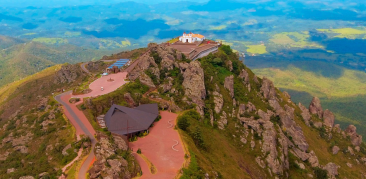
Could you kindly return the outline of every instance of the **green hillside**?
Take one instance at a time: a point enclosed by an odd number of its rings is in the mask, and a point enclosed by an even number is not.
[[[100,59],[103,55],[110,53],[110,51],[96,50],[79,47],[72,45],[68,44],[60,45],[50,45],[39,43],[38,42],[21,40],[7,37],[0,36],[0,47],[4,47],[0,52],[0,87],[6,84],[14,81],[19,80],[25,77],[57,64],[70,63],[75,63],[85,61],[89,61],[96,60]]]

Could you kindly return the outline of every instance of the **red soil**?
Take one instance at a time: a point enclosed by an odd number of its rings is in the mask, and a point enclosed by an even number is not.
[[[142,177],[139,179],[158,179],[167,178],[171,179],[175,177],[179,172],[184,162],[184,150],[178,132],[174,129],[170,123],[175,124],[177,114],[172,113],[165,111],[161,111],[160,113],[162,117],[160,121],[155,123],[154,126],[150,129],[150,133],[146,137],[140,138],[135,142],[130,143],[130,147],[135,151],[136,151],[140,148],[143,155],[145,155],[148,159],[157,169],[157,173],[153,175],[150,172],[148,166],[142,158],[135,154],[135,156],[139,163],[142,169],[143,173]],[[172,150],[172,146],[176,144],[176,141],[179,141],[178,145],[173,148],[179,151]]]

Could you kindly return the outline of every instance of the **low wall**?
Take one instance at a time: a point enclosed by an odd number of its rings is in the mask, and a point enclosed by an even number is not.
[[[191,58],[192,61],[197,59],[200,58],[201,58],[210,54],[210,53],[214,53],[218,51],[218,47],[220,46],[216,45],[218,46],[215,46],[209,49],[202,51],[195,55]]]

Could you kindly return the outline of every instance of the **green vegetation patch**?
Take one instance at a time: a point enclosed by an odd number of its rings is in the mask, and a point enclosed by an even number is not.
[[[35,38],[31,41],[47,44],[56,45],[67,44],[68,42],[68,40],[67,39],[59,38],[52,38],[38,37],[40,38]]]
[[[264,45],[247,45],[247,52],[253,54],[263,54],[267,53],[266,48],[266,46]]]

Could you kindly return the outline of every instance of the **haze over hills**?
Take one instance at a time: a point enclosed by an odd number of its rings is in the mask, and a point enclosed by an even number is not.
[[[289,1],[220,0],[182,1],[165,0],[153,1],[140,0],[132,1],[119,0],[105,1],[96,0],[88,1],[55,0],[47,1],[1,0],[0,5],[0,98],[0,124],[5,126],[0,131],[0,139],[23,136],[28,135],[23,130],[34,123],[43,126],[48,119],[43,115],[51,113],[56,115],[55,121],[57,125],[65,125],[60,134],[61,141],[48,141],[52,138],[57,138],[55,125],[43,131],[48,137],[40,138],[41,134],[36,132],[38,128],[31,130],[36,135],[32,139],[41,141],[28,147],[43,146],[37,153],[26,154],[12,153],[6,161],[1,160],[8,150],[17,147],[9,143],[4,144],[0,150],[0,166],[21,157],[43,169],[42,163],[47,159],[37,160],[46,151],[43,145],[60,143],[60,147],[50,155],[55,157],[55,161],[49,160],[47,164],[58,167],[71,160],[77,154],[73,151],[69,157],[61,156],[58,150],[73,142],[73,136],[66,136],[72,129],[70,124],[65,124],[61,113],[53,100],[46,101],[51,107],[46,110],[37,110],[36,105],[42,102],[41,98],[49,98],[50,94],[68,86],[76,91],[82,91],[95,77],[86,75],[79,67],[81,62],[99,60],[102,56],[116,54],[109,58],[119,57],[118,52],[140,48],[138,54],[151,42],[157,43],[166,42],[186,32],[203,34],[207,39],[218,41],[231,46],[233,52],[224,52],[199,60],[204,74],[214,76],[212,80],[219,86],[213,86],[206,81],[207,97],[203,100],[207,116],[203,116],[201,122],[192,112],[187,114],[191,127],[186,131],[182,129],[181,133],[190,147],[195,165],[186,170],[186,178],[205,175],[204,171],[211,175],[237,178],[236,173],[247,172],[249,166],[253,165],[252,171],[266,177],[272,175],[266,169],[276,166],[283,169],[281,173],[303,178],[318,171],[309,161],[303,162],[291,155],[278,166],[275,160],[268,166],[267,156],[274,156],[261,152],[258,147],[266,141],[260,130],[255,132],[237,127],[241,123],[234,117],[227,117],[238,110],[239,103],[234,105],[232,97],[225,86],[226,77],[233,75],[235,91],[244,95],[235,94],[235,99],[246,104],[250,101],[263,111],[277,112],[266,97],[257,97],[254,93],[263,96],[260,87],[269,83],[255,82],[256,77],[273,81],[278,101],[285,112],[292,114],[288,106],[294,109],[294,121],[300,126],[311,149],[315,152],[320,164],[319,170],[331,161],[341,166],[339,170],[341,176],[351,175],[355,179],[364,175],[360,170],[365,148],[361,146],[359,154],[352,155],[348,146],[352,146],[352,151],[356,150],[350,140],[337,130],[330,131],[326,128],[319,127],[319,122],[324,122],[324,118],[318,114],[312,115],[313,124],[306,125],[301,112],[305,111],[298,103],[308,107],[314,96],[319,97],[324,110],[329,109],[335,117],[335,122],[344,131],[351,123],[357,127],[357,133],[366,136],[366,89],[366,2],[361,0]],[[163,99],[169,96],[181,109],[194,109],[185,96],[182,84],[183,73],[180,66],[173,66],[167,74],[173,79],[172,83],[177,92],[151,93]],[[135,101],[142,100],[134,92],[144,94],[147,88],[135,80],[130,87],[119,91],[105,98],[94,99],[94,104],[85,103],[86,109],[99,114],[100,107],[107,108],[111,98],[121,100],[121,104],[127,105],[122,97],[128,89]],[[230,69],[228,63],[237,64],[235,52],[242,56],[240,60],[245,64],[239,69],[245,69],[250,76],[249,87],[240,88],[240,72]],[[69,84],[64,83],[54,84],[55,75],[69,70],[79,75]],[[155,68],[144,71],[156,86],[171,84],[160,76]],[[286,134],[287,129],[274,114],[270,120],[276,133],[283,132],[290,141],[296,136]],[[203,150],[197,138],[191,137],[196,127],[201,129],[210,151]],[[1,168],[0,175],[18,177],[28,174],[37,175],[42,171],[5,174],[7,169]],[[98,76],[108,64],[94,63],[93,75]],[[229,122],[225,133],[218,129],[223,124],[217,120],[224,116],[223,110]],[[223,139],[228,147],[224,149],[231,152],[219,157],[223,151],[215,149],[211,146],[220,146]],[[220,101],[216,93],[221,93],[224,109],[214,113],[216,103]],[[45,167],[51,176],[58,176],[59,171],[51,167]],[[258,117],[255,112],[241,116],[247,118],[251,115],[256,119],[248,121],[252,124],[256,122]],[[340,146],[340,156],[332,154],[333,146]],[[167,72],[160,63],[155,62],[160,74]],[[223,170],[221,163],[231,163],[231,170]],[[246,156],[242,152],[240,146],[245,146],[244,150],[255,157]],[[207,137],[212,132],[216,139],[208,142]],[[243,135],[249,136],[246,143],[239,141]],[[20,163],[12,162],[10,166],[17,168]],[[239,136],[236,131],[250,131]],[[251,147],[250,136],[255,143],[256,147]],[[23,126],[16,121],[26,121],[27,125]],[[189,61],[174,59],[181,64]],[[80,149],[79,145],[73,145],[71,149]],[[293,165],[286,169],[286,161]],[[130,53],[128,58],[138,58]],[[136,86],[142,91],[133,91]],[[65,66],[61,69],[64,63],[74,64]],[[288,101],[290,96],[295,105]],[[289,96],[279,90],[289,92]],[[347,163],[351,163],[355,167],[349,167]],[[265,165],[263,172],[261,160]],[[306,168],[301,170],[300,163]],[[307,157],[310,151],[304,151]],[[254,161],[249,164],[242,161]],[[288,149],[295,150],[297,146]],[[241,160],[230,160],[236,158]]]

